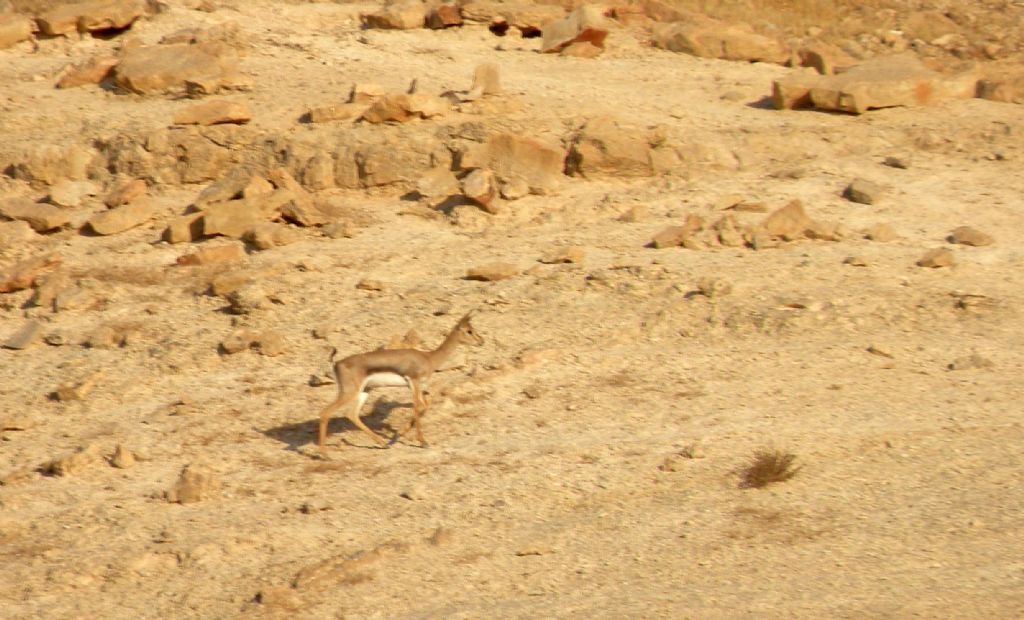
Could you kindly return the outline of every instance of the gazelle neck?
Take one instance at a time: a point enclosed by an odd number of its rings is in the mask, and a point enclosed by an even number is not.
[[[428,352],[432,372],[441,367],[451,356],[455,351],[459,344],[458,335],[458,325],[448,334],[448,335],[442,344],[435,350]]]

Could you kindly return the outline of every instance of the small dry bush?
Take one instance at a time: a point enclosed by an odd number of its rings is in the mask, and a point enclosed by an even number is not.
[[[802,467],[794,467],[796,456],[791,453],[777,449],[761,449],[756,451],[747,466],[741,470],[740,488],[762,488],[770,484],[788,480],[798,473]]]

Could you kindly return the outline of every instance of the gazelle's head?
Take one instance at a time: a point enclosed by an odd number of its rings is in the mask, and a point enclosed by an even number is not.
[[[460,343],[471,344],[479,346],[484,344],[484,340],[474,328],[470,321],[473,313],[471,311],[461,318],[456,327],[455,332]]]

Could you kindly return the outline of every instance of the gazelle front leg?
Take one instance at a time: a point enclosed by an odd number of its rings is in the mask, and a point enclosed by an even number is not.
[[[410,380],[409,382],[413,395],[413,417],[406,428],[402,433],[403,437],[406,434],[415,426],[417,433],[417,439],[422,446],[426,447],[427,443],[424,438],[421,425],[421,416],[426,414],[429,404],[423,392],[420,382],[416,380]]]

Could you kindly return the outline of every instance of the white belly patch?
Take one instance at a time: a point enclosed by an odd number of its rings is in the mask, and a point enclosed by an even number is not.
[[[360,390],[364,392],[377,388],[386,387],[408,387],[409,383],[404,377],[396,373],[386,372],[374,373],[368,376],[364,380]]]

